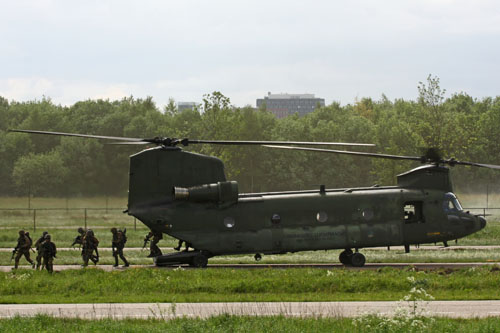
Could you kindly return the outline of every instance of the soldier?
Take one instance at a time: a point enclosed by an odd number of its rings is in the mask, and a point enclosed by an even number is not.
[[[112,248],[113,254],[115,261],[115,265],[114,263],[113,267],[117,267],[118,265],[118,255],[122,261],[123,259],[124,265],[124,267],[128,267],[129,263],[126,259],[123,254],[123,249],[127,240],[126,233],[126,229],[123,230],[125,231],[117,230],[115,227],[111,228],[111,233],[113,234],[112,239]]]
[[[42,260],[41,246],[44,241],[45,241],[45,237],[48,233],[49,232],[45,231],[41,234],[43,235],[36,241],[35,246],[37,252],[36,261],[36,267],[37,271],[41,266]]]
[[[44,240],[44,241],[41,245],[41,250],[43,261],[43,263],[42,270],[44,266],[50,274],[53,272],[53,259],[56,258],[56,245],[52,242],[51,241],[51,236],[48,234],[46,234]]]
[[[97,250],[99,242],[97,238],[94,235],[93,231],[89,229],[85,234],[82,240],[82,251],[83,265],[81,266],[85,267],[88,266],[88,261],[90,260],[96,265],[99,260],[98,250]],[[94,255],[94,250],[96,253],[96,255]]]
[[[157,245],[157,244],[162,238],[162,233],[160,232],[156,232],[150,231],[146,236],[144,240],[144,244],[148,244],[147,243],[153,236],[153,239],[150,244],[150,253],[147,257],[155,257],[163,255],[160,249]]]
[[[20,230],[19,233],[19,237],[17,241],[17,244],[13,252],[13,257],[15,253],[15,267],[13,268],[17,269],[18,267],[20,258],[24,255],[27,261],[31,264],[34,269],[35,267],[35,263],[34,261],[30,259],[30,251],[32,243],[29,237],[27,237],[24,230]]]
[[[79,235],[75,237],[75,238],[72,244],[71,243],[71,247],[73,247],[78,244],[81,247],[84,235],[85,235],[85,230],[81,227],[79,227],[77,231],[78,231]]]
[[[184,252],[188,252],[190,247],[191,247],[191,244],[183,240],[179,239],[178,246],[173,248],[175,249],[173,250],[180,251],[181,248],[183,243],[185,243],[186,248],[185,248]]]

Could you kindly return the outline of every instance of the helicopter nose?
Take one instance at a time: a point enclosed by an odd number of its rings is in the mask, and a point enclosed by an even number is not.
[[[484,228],[485,228],[486,224],[486,219],[484,217],[480,216],[478,217],[479,219],[480,230]]]

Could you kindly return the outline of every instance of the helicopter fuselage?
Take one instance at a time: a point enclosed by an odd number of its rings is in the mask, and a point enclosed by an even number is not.
[[[463,211],[454,194],[448,168],[434,165],[424,165],[398,176],[397,186],[332,189],[323,189],[304,191],[239,194],[237,183],[226,181],[222,162],[216,158],[175,149],[154,148],[132,156],[130,170],[129,214],[139,219],[154,231],[167,234],[190,243],[192,247],[210,256],[229,254],[260,253],[281,253],[312,250],[344,249],[431,243],[458,239],[484,228],[486,222],[483,218]]]
[[[446,241],[461,238],[485,227],[485,219],[465,212],[448,203],[456,197],[451,193],[447,193],[437,190],[419,190],[394,187],[375,187],[346,189],[253,194],[240,194],[236,203],[227,206],[216,203],[202,203],[183,201],[174,201],[167,204],[151,207],[147,216],[141,216],[150,227],[192,244],[194,248],[206,251],[213,255],[253,253],[269,254],[313,250],[356,248],[418,244]]]

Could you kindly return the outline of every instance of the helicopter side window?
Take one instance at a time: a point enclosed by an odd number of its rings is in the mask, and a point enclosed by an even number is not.
[[[423,203],[420,201],[413,201],[411,202],[405,202],[404,207],[404,220],[406,224],[417,223],[424,223],[423,215],[422,211]]]

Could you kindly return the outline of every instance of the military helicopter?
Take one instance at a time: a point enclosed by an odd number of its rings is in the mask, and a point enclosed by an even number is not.
[[[209,258],[220,255],[253,254],[258,261],[262,254],[281,254],[300,251],[342,249],[339,259],[342,264],[363,267],[366,259],[359,249],[373,247],[403,245],[408,253],[412,244],[443,242],[462,238],[486,227],[486,218],[463,210],[454,193],[448,166],[461,165],[500,169],[498,165],[475,163],[442,158],[436,150],[430,149],[422,156],[403,156],[363,152],[304,147],[310,145],[366,146],[371,144],[316,142],[268,141],[224,141],[183,139],[159,137],[145,139],[27,130],[10,130],[18,132],[114,140],[113,144],[156,144],[154,148],[147,149],[130,156],[129,196],[127,213],[139,219],[155,233],[164,233],[190,244],[193,250],[154,257],[155,265],[187,264],[197,267],[206,267]],[[186,151],[179,147],[193,144],[260,145],[275,149],[284,149],[390,159],[419,161],[422,165],[397,176],[397,185],[334,189],[327,189],[322,185],[315,190],[255,193],[238,193],[238,182],[226,180],[223,162],[218,158]]]

